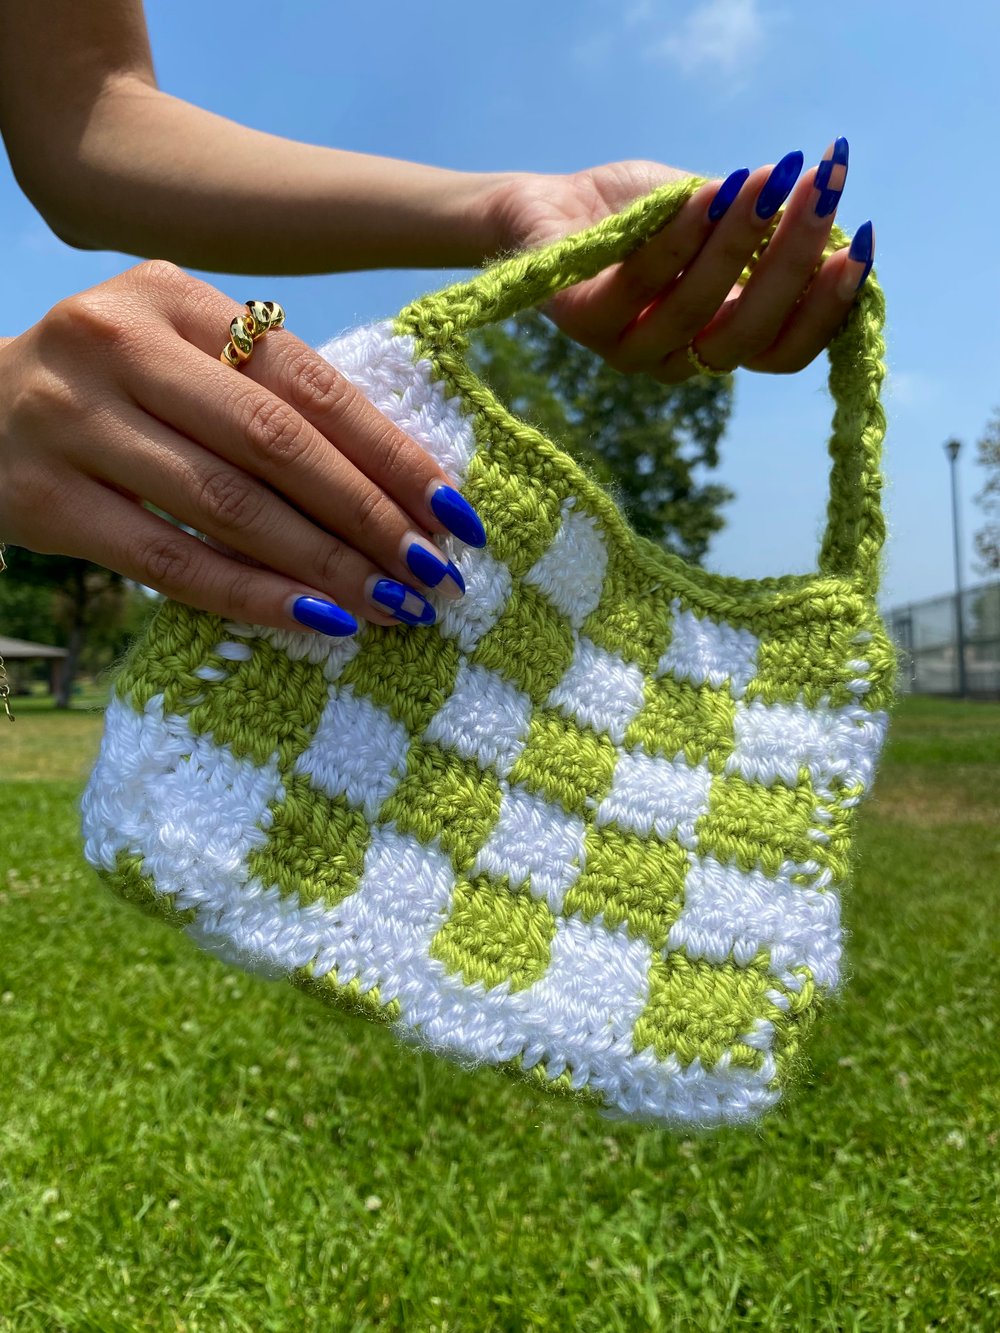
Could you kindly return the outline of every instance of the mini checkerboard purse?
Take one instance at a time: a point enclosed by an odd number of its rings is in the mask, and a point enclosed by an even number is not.
[[[605,1116],[680,1126],[752,1120],[778,1101],[800,1059],[801,1040],[822,1002],[840,983],[839,891],[847,882],[856,808],[869,787],[887,723],[895,660],[874,602],[884,525],[880,509],[882,292],[870,279],[828,352],[834,412],[828,521],[816,574],[747,581],[705,573],[633,533],[609,496],[556,445],[512,416],[468,367],[466,335],[616,263],[666,223],[701,182],[670,184],[586,232],[517,256],[320,350],[444,467],[483,518],[489,541],[483,550],[445,543],[468,584],[463,599],[438,602],[433,628],[367,626],[348,640],[237,624],[166,601],[118,674],[99,756],[81,804],[87,857],[118,894],[162,917],[226,959],[290,981],[325,1001],[391,1024],[401,1038],[468,1065],[487,1065],[598,1107]]]

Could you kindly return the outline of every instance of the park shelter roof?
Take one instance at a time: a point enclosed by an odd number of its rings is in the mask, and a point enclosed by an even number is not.
[[[37,658],[61,658],[67,655],[67,649],[6,637],[0,635],[0,656],[11,660]]]

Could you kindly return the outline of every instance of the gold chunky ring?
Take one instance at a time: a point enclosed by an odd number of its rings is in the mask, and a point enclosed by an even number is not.
[[[688,358],[698,373],[705,375],[716,377],[727,376],[730,372],[728,371],[715,369],[704,362],[695,348],[693,342],[687,345],[686,350]]]
[[[285,318],[283,308],[276,302],[246,301],[249,314],[236,316],[230,323],[230,339],[220,355],[220,360],[237,369],[251,357],[254,344],[271,329],[283,327]]]

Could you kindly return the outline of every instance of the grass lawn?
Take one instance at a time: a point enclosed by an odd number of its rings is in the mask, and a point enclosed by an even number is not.
[[[851,982],[813,1031],[811,1081],[759,1128],[686,1136],[609,1123],[486,1073],[476,1076],[399,1049],[388,1031],[329,1013],[290,987],[249,978],[197,953],[187,940],[112,899],[81,858],[75,803],[98,742],[100,712],[51,713],[44,701],[15,701],[18,722],[0,727],[0,1330],[204,1331],[523,1330],[628,1333],[644,1330],[996,1330],[1000,1316],[1000,1009],[1000,705],[905,699],[899,706],[875,795],[862,814],[857,881],[845,904]]]

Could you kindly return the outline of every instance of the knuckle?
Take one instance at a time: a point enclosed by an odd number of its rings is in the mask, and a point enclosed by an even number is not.
[[[258,580],[252,568],[237,563],[229,575],[225,595],[228,614],[240,616],[255,606],[255,593],[258,588]]]
[[[356,502],[355,511],[355,521],[359,528],[373,527],[377,529],[387,525],[395,515],[395,506],[385,493],[375,487],[369,487],[363,491]]]
[[[183,292],[188,290],[197,282],[174,262],[165,259],[156,258],[143,261],[132,270],[137,284],[149,290],[175,292]]]
[[[76,344],[82,342],[107,346],[117,346],[123,341],[127,330],[128,321],[121,306],[107,294],[91,291],[74,294],[59,301],[47,314],[41,323],[47,335]]]
[[[333,542],[325,545],[316,565],[318,578],[322,585],[331,589],[335,588],[340,582],[344,574],[347,555],[347,549],[339,542]]]
[[[302,413],[315,413],[335,408],[341,404],[350,387],[344,377],[309,348],[303,345],[296,347],[288,356],[285,369],[288,379],[290,404]]]
[[[260,515],[263,501],[253,484],[235,472],[223,469],[212,473],[203,480],[201,496],[201,505],[204,512],[217,522],[227,527],[245,528],[252,525]]]
[[[285,465],[298,461],[307,448],[308,438],[304,422],[286,402],[274,397],[252,397],[247,408],[242,430],[250,448],[257,459],[268,465]]]
[[[144,564],[150,580],[150,586],[162,591],[183,587],[188,583],[194,571],[194,557],[197,553],[189,549],[185,542],[172,534],[165,534],[153,539],[146,548]]]
[[[372,452],[378,460],[382,471],[389,477],[407,476],[414,470],[408,464],[408,456],[410,452],[410,443],[407,437],[387,419],[372,432]]]

